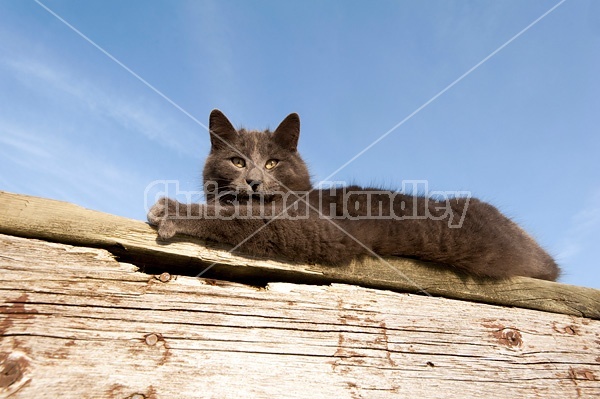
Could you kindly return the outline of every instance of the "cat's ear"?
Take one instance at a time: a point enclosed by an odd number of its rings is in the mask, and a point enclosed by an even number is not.
[[[295,113],[291,113],[282,121],[273,133],[273,137],[274,141],[278,143],[282,148],[292,151],[296,151],[298,143],[300,131],[300,120],[299,115]]]
[[[237,131],[228,119],[220,110],[215,109],[210,113],[209,120],[209,130],[212,149],[224,148],[233,141],[238,134]]]

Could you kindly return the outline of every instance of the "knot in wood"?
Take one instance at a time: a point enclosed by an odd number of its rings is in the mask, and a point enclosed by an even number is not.
[[[501,332],[499,339],[502,344],[509,347],[518,347],[522,346],[522,337],[519,331],[514,329],[508,328],[504,328]]]
[[[164,283],[170,281],[171,277],[170,273],[164,272],[158,276],[159,281],[160,281]]]
[[[4,364],[0,363],[1,367],[0,374],[0,388],[6,388],[10,386],[20,379],[23,375],[19,362],[9,359],[2,363]]]
[[[569,326],[571,325],[564,327],[564,332],[570,335],[577,335],[577,329],[573,326]]]
[[[147,335],[146,334],[145,340],[146,344],[150,346],[154,346],[158,342],[160,337],[156,334],[152,333]]]

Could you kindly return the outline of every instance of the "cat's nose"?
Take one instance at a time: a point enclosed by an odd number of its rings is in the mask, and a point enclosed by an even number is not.
[[[250,179],[246,180],[247,184],[251,187],[253,192],[257,192],[259,187],[262,183],[262,181],[258,180],[248,180]]]

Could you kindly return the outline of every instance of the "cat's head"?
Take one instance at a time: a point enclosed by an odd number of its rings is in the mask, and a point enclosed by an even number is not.
[[[205,193],[209,201],[219,198],[223,201],[229,201],[233,197],[239,199],[246,199],[260,197],[269,199],[278,194],[289,192],[305,192],[311,189],[310,178],[306,165],[298,153],[297,148],[300,131],[300,117],[294,113],[287,116],[274,131],[248,131],[244,129],[236,130],[224,114],[218,110],[213,110],[210,115],[209,123],[211,150],[205,164],[203,173]]]

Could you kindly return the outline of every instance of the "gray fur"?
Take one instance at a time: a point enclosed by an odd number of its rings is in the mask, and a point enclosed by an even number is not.
[[[285,257],[293,261],[336,265],[345,264],[358,256],[402,256],[440,263],[475,275],[496,278],[525,276],[556,281],[560,271],[556,263],[527,233],[492,206],[474,198],[453,198],[442,201],[390,191],[356,186],[323,190],[312,189],[307,168],[297,150],[301,122],[297,114],[289,114],[274,132],[236,130],[220,111],[214,110],[210,116],[211,151],[206,160],[203,174],[207,204],[182,204],[166,198],[161,199],[149,212],[148,221],[157,226],[160,239],[168,239],[176,234],[184,234],[237,247],[240,252],[258,256]]]

